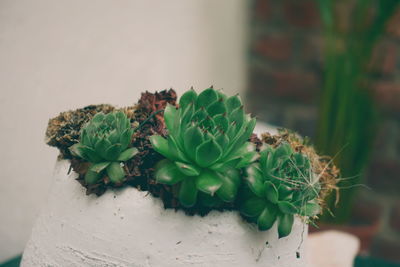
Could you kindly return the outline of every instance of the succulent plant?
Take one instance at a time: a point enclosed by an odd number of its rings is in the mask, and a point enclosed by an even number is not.
[[[253,144],[248,142],[257,121],[244,112],[242,103],[238,96],[227,97],[219,91],[209,88],[198,95],[193,89],[186,92],[180,99],[178,108],[169,104],[164,111],[164,118],[168,133],[166,139],[159,135],[152,135],[150,140],[155,150],[167,158],[160,161],[156,166],[155,177],[158,182],[170,185],[178,185],[178,197],[182,205],[188,207],[195,205],[199,194],[202,204],[211,206],[216,205],[221,201],[231,202],[235,199],[241,180],[239,170],[257,159],[258,155]]]
[[[84,177],[86,183],[91,184],[96,183],[106,173],[112,183],[120,183],[125,176],[125,172],[122,163],[132,158],[138,152],[137,148],[129,147],[133,132],[130,122],[125,113],[120,111],[106,114],[101,112],[96,114],[81,130],[80,139],[79,143],[73,145],[69,148],[72,154],[91,163]]]
[[[310,159],[304,154],[294,151],[289,143],[283,141],[277,148],[267,145],[260,153],[260,157],[259,162],[252,164],[246,168],[245,180],[249,189],[241,208],[241,213],[257,224],[260,230],[267,230],[271,228],[276,220],[278,223],[278,229],[279,237],[284,237],[290,234],[294,219],[294,215],[298,214],[302,216],[314,216],[319,213],[320,209],[319,205],[316,200],[321,187],[317,176],[313,173]]]

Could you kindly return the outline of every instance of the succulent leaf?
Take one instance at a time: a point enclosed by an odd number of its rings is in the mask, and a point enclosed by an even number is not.
[[[186,106],[190,104],[191,103],[195,103],[197,98],[197,93],[192,89],[184,93],[181,97],[179,103],[180,106]]]
[[[182,205],[186,207],[191,207],[195,204],[197,200],[198,190],[195,183],[194,177],[188,177],[187,179],[183,179],[183,180],[180,187],[179,194],[179,200]]]
[[[253,192],[253,193],[259,197],[263,197],[264,195],[264,179],[261,171],[258,164],[253,164],[249,166],[248,166],[246,170],[246,175],[245,180],[247,183],[249,187]]]
[[[217,161],[220,157],[222,153],[222,149],[214,139],[210,139],[199,146],[196,150],[196,162],[199,166],[203,167],[207,167],[211,165]]]
[[[172,156],[169,151],[169,147],[168,142],[166,139],[159,135],[152,135],[154,136],[150,136],[150,141],[154,149],[155,150],[159,153],[165,157],[169,158],[173,157]]]
[[[199,190],[205,193],[212,195],[222,186],[222,182],[219,176],[216,172],[208,170],[204,170],[200,175],[196,177],[196,185]]]
[[[118,183],[122,181],[125,176],[125,172],[123,168],[119,162],[111,162],[107,168],[106,169],[107,174],[112,182],[114,183]]]
[[[244,201],[243,205],[241,207],[241,212],[246,216],[251,217],[255,217],[259,216],[266,206],[266,202],[264,199],[256,197],[252,197],[254,198],[250,198]]]
[[[102,163],[97,163],[90,166],[89,169],[90,171],[94,172],[99,173],[105,169],[105,168],[109,166],[110,162],[100,162]]]
[[[155,172],[155,177],[158,182],[166,184],[171,185],[175,184],[186,178],[186,176],[182,174],[176,165],[171,161],[167,159],[164,159],[157,163],[155,167],[156,171]]]
[[[279,214],[278,217],[278,232],[279,238],[282,238],[288,236],[291,232],[294,220],[294,216],[291,214]]]
[[[268,205],[265,206],[265,207],[258,217],[257,222],[257,223],[259,230],[263,231],[268,230],[271,228],[276,220],[277,216],[277,210],[272,207],[268,207]]]
[[[197,102],[197,107],[202,107],[206,108],[212,103],[218,100],[218,96],[217,92],[213,89],[212,88],[208,88],[198,95]]]
[[[129,148],[122,152],[117,159],[117,161],[121,161],[122,162],[127,161],[129,160],[139,152],[137,149],[138,148],[131,147],[133,148]]]
[[[219,175],[220,180],[221,179],[222,183],[221,187],[216,191],[217,196],[223,201],[226,202],[233,202],[237,194],[238,188],[241,182],[240,175],[238,170],[233,168],[224,172],[225,175]]]
[[[95,172],[90,170],[88,170],[85,175],[84,178],[84,179],[87,184],[93,184],[97,182],[101,177],[100,173]]]
[[[182,173],[188,176],[198,176],[200,174],[201,170],[198,168],[196,166],[185,163],[179,162],[175,162],[175,163],[179,169]]]

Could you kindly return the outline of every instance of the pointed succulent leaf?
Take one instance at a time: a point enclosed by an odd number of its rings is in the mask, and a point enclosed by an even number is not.
[[[114,129],[112,130],[111,130],[108,137],[108,141],[112,144],[119,143],[121,140],[121,135],[119,131],[116,130],[118,129]]]
[[[175,106],[169,104],[168,103],[164,111],[164,118],[166,126],[169,132],[173,134],[178,130],[179,122],[180,120],[179,113]]]
[[[93,164],[89,167],[89,171],[90,171],[94,172],[99,173],[104,170],[104,169],[110,165],[110,162],[102,162],[100,163]]]
[[[285,142],[278,146],[275,152],[275,157],[278,158],[284,156],[290,156],[292,153],[293,152],[291,146],[286,142]]]
[[[229,143],[229,139],[226,134],[219,134],[215,139],[215,140],[221,148],[221,149],[225,149]]]
[[[192,122],[200,122],[207,118],[208,115],[207,112],[206,112],[204,107],[199,109],[194,113],[194,114],[192,118]]]
[[[155,167],[155,177],[157,182],[169,185],[173,185],[181,181],[186,178],[187,178],[187,176],[183,174],[173,162],[167,159],[165,159],[158,162]]]
[[[232,143],[228,149],[228,153],[234,153],[243,146],[243,142],[244,144],[250,137],[253,132],[256,122],[255,118],[254,120],[253,118],[245,127],[241,129],[240,133],[233,139]]]
[[[240,147],[239,147],[234,151],[225,151],[224,156],[224,161],[229,161],[233,159],[241,159],[244,154],[255,151],[255,146],[253,143],[249,142],[244,142],[246,143],[242,143]],[[238,162],[239,164],[239,161]]]
[[[108,160],[112,161],[117,160],[121,153],[121,144],[115,144],[108,147],[105,153],[105,158]]]
[[[243,123],[245,118],[245,114],[243,108],[243,106],[241,106],[232,111],[232,112],[229,117],[229,119],[230,123],[235,122],[235,123],[239,129],[241,127]]]
[[[245,200],[240,209],[240,212],[244,215],[248,217],[256,217],[260,215],[261,213],[265,208],[267,204],[265,200],[261,198],[255,197]]]
[[[319,204],[315,202],[309,202],[303,207],[302,208],[300,214],[304,216],[308,216],[311,217],[316,215],[320,213],[321,209],[321,208]]]
[[[277,203],[279,199],[279,196],[278,191],[276,187],[273,183],[269,181],[265,181],[264,185],[265,189],[265,192],[267,199],[273,203]]]
[[[111,146],[111,144],[108,140],[101,138],[103,139],[98,140],[98,141],[95,145],[95,150],[96,154],[103,158],[106,158],[106,153],[107,149]]]
[[[197,107],[202,107],[206,108],[212,103],[218,100],[218,95],[216,91],[214,89],[210,88],[203,91],[203,92],[198,95],[197,102]]]
[[[86,129],[84,128],[83,128],[80,138],[82,144],[87,146],[91,146],[93,145],[90,138],[88,133]]]
[[[211,165],[217,161],[220,157],[222,153],[222,149],[214,139],[210,139],[199,146],[196,150],[196,162],[199,166],[203,167],[207,167]]]
[[[111,113],[113,116],[114,117],[112,121],[110,122],[114,122],[116,120],[119,124],[120,129],[123,129],[129,127],[128,124],[129,120],[124,112],[120,111],[119,111],[115,113]]]
[[[195,104],[197,99],[197,93],[192,89],[184,93],[181,97],[179,102],[179,106],[182,108],[186,107],[188,104],[193,103]]]
[[[92,118],[91,122],[96,123],[100,123],[104,120],[105,116],[105,114],[101,112],[99,113],[98,113]]]
[[[182,205],[186,207],[191,207],[195,205],[197,198],[198,193],[198,189],[196,188],[195,179],[194,177],[188,177],[182,181],[180,185],[179,194],[179,200]]]
[[[227,112],[227,110],[224,101],[220,100],[218,100],[211,104],[207,107],[207,111],[210,116],[213,117],[219,114],[223,114]]]
[[[221,130],[224,133],[226,133],[228,129],[229,126],[229,122],[226,115],[224,114],[218,114],[213,117],[213,119],[214,121],[217,129]]]
[[[98,162],[102,161],[102,158],[97,154],[95,150],[90,147],[81,145],[83,146],[78,147],[80,148],[79,149],[85,157],[86,158],[91,162]]]
[[[125,129],[122,133],[120,137],[120,142],[122,150],[123,149],[127,148],[131,142],[132,136],[132,130],[130,129]]]
[[[186,130],[184,136],[184,146],[186,153],[187,151],[188,156],[192,158],[192,160],[195,160],[196,151],[199,145],[203,143],[203,134],[202,134],[200,129],[196,126],[192,126],[187,129]]]
[[[196,177],[196,185],[197,189],[205,193],[212,195],[222,186],[222,182],[220,177],[219,176],[216,172],[205,169],[200,175]]]
[[[170,135],[169,137],[168,135],[168,146],[169,152],[171,156],[171,159],[179,161],[188,162],[189,160],[186,155],[182,152],[178,142]]]
[[[129,148],[122,152],[117,159],[117,161],[122,161],[122,162],[130,160],[130,159],[136,155],[139,151],[138,152],[137,148],[131,147],[133,148]]]
[[[181,116],[180,126],[183,127],[187,125],[187,124],[191,122],[193,115],[195,111],[194,105],[193,103],[189,103],[184,109],[180,109],[180,112],[182,112],[180,118]]]
[[[278,234],[279,238],[282,238],[288,236],[291,232],[294,220],[294,216],[291,214],[279,214],[278,219]]]
[[[259,156],[259,153],[256,151],[252,151],[254,152],[249,152],[243,155],[243,156],[237,165],[236,168],[242,168],[247,166],[257,160]]]
[[[242,103],[239,96],[237,95],[229,97],[228,97],[226,101],[226,104],[228,112],[232,112],[234,110],[238,108],[242,105]]]
[[[257,223],[259,230],[264,231],[268,230],[272,227],[275,222],[277,218],[277,210],[274,206],[266,205],[266,206],[259,216],[258,215]]]
[[[247,183],[249,187],[253,192],[255,194],[259,197],[264,197],[265,195],[264,180],[258,164],[257,163],[251,165],[247,167],[246,172],[245,180]]]
[[[104,122],[109,125],[112,125],[117,119],[117,118],[114,113],[107,113],[104,118]],[[121,113],[119,112],[118,112],[116,113]]]
[[[279,201],[278,204],[279,209],[284,213],[287,214],[294,214],[298,213],[298,209],[291,203],[287,201]]]
[[[167,158],[172,159],[172,156],[169,150],[168,142],[166,139],[159,135],[154,135],[149,138],[152,145],[155,151],[156,151],[162,155]]]
[[[198,176],[200,174],[201,170],[197,167],[195,165],[191,165],[187,163],[177,162],[175,162],[175,163],[180,171],[185,175],[190,176]]]
[[[114,183],[118,183],[122,182],[122,181],[125,176],[126,175],[124,170],[120,163],[116,162],[112,162],[106,169],[107,174],[112,182]]]
[[[85,182],[88,184],[93,184],[97,182],[101,177],[101,174],[90,170],[88,170],[85,175],[84,178]]]
[[[260,154],[260,160],[261,170],[266,174],[270,172],[274,164],[273,153],[274,155],[273,148],[269,145],[262,147]]]
[[[241,179],[240,180],[240,175],[238,170],[234,169],[230,169],[219,175],[219,176],[222,183],[221,187],[216,191],[217,196],[222,200],[226,202],[230,202],[234,201],[237,194]]]
[[[85,156],[83,150],[82,152],[82,147],[81,143],[77,143],[75,144],[70,147],[69,146],[69,150],[73,156],[74,156],[85,159],[86,160],[88,160],[89,159]]]
[[[283,183],[282,183],[276,188],[278,189],[279,197],[280,200],[291,200],[293,195],[293,190],[288,186]]]

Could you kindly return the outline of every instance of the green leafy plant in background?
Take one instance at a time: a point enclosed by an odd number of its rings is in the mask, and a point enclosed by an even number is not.
[[[203,205],[210,206],[218,205],[221,201],[228,202],[234,201],[241,181],[239,169],[248,165],[257,159],[258,155],[253,144],[248,141],[256,124],[256,120],[245,114],[240,98],[236,96],[227,97],[219,91],[209,88],[198,95],[194,90],[187,91],[180,99],[178,108],[168,104],[164,112],[164,118],[168,133],[166,138],[155,134],[150,139],[154,149],[166,158],[156,165],[155,177],[158,182],[178,186],[178,198],[183,206],[190,207],[196,204],[198,196]]]
[[[275,148],[268,145],[260,152],[261,156],[259,162],[249,165],[246,169],[246,173],[245,180],[250,190],[245,195],[240,208],[241,213],[257,224],[260,230],[267,230],[271,228],[277,220],[279,237],[284,237],[290,234],[294,220],[294,215],[297,214],[304,216],[314,216],[319,213],[320,207],[316,200],[321,187],[317,177],[314,175],[309,158],[305,155],[298,152],[294,152],[289,143],[283,143]]]
[[[325,39],[325,67],[324,87],[322,93],[316,144],[318,150],[324,154],[333,155],[337,154],[335,161],[341,170],[344,179],[338,185],[344,189],[340,195],[340,202],[335,206],[335,198],[332,194],[327,204],[336,217],[332,217],[328,212],[323,217],[325,221],[338,222],[343,222],[348,219],[351,211],[351,203],[354,197],[355,185],[360,184],[360,176],[369,156],[377,125],[377,114],[370,88],[370,74],[369,67],[374,48],[384,32],[386,24],[400,3],[398,0],[385,0],[381,1],[371,0],[341,1],[325,0],[319,0],[322,20],[324,25]],[[351,8],[351,13],[347,14],[336,10],[337,4],[348,4],[347,9]]]
[[[80,142],[74,145],[70,148],[72,154],[91,163],[84,177],[86,183],[91,184],[96,183],[106,173],[113,183],[120,183],[126,175],[122,163],[130,159],[139,152],[136,148],[129,147],[134,130],[131,127],[130,122],[124,112],[114,112],[106,114],[102,113],[97,113],[82,129],[80,137]]]

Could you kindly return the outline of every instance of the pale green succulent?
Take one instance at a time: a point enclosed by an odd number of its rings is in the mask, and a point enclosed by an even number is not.
[[[91,163],[89,168],[85,175],[85,179],[86,183],[91,184],[95,183],[106,174],[112,183],[120,183],[126,175],[123,167],[123,163],[131,158],[139,152],[135,147],[129,147],[134,130],[131,127],[130,122],[124,112],[114,112],[106,114],[102,113],[97,113],[82,129],[80,137],[80,142],[70,147],[71,153]]]
[[[155,134],[150,139],[154,149],[166,158],[157,164],[155,174],[156,180],[161,183],[179,186],[179,199],[182,205],[189,207],[195,204],[200,194],[205,205],[213,205],[219,201],[230,202],[234,200],[241,181],[239,169],[248,165],[257,159],[258,155],[253,144],[248,141],[256,124],[256,120],[245,114],[240,98],[236,96],[228,97],[210,87],[198,95],[194,90],[187,91],[180,99],[178,108],[169,104],[165,109],[164,118],[168,133],[166,138]],[[216,194],[217,198],[213,198]]]
[[[245,180],[251,191],[241,205],[241,213],[256,222],[260,230],[267,230],[271,228],[275,221],[278,221],[278,227],[279,237],[283,237],[289,235],[291,231],[295,214],[306,216],[313,216],[319,213],[320,208],[316,200],[318,196],[321,186],[315,174],[313,173],[310,160],[307,156],[299,152],[294,152],[289,143],[283,143],[276,147],[268,146],[261,152],[260,161],[247,167]]]

